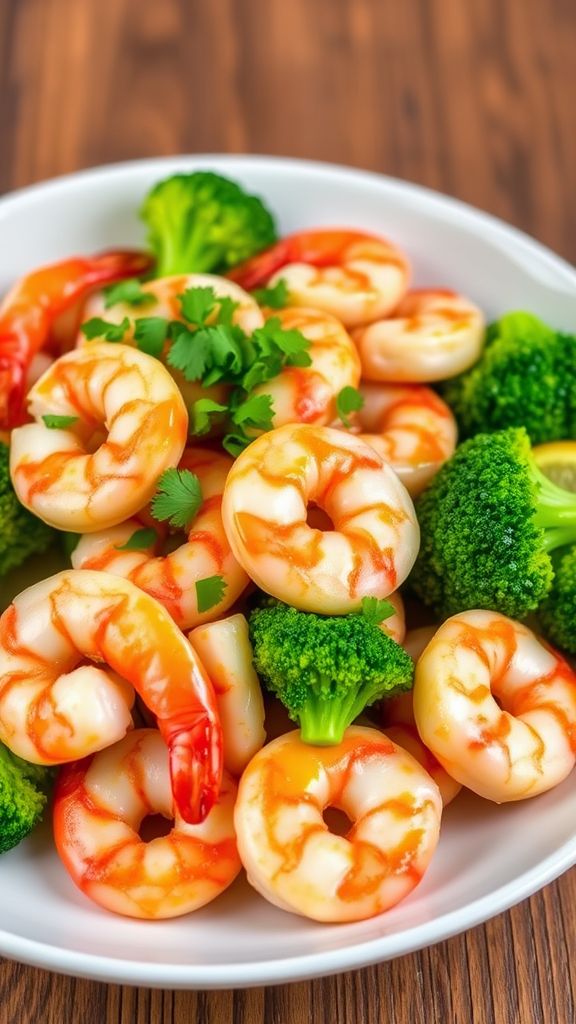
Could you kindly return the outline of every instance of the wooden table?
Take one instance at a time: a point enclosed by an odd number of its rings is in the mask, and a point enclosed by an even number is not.
[[[375,169],[449,192],[517,224],[572,260],[576,260],[576,123],[574,113],[576,10],[571,0],[145,0],[0,0],[0,191],[81,167],[134,157],[183,152],[261,152],[318,158]],[[576,1019],[576,874],[574,870],[530,900],[478,929],[421,953],[373,968],[313,983],[242,992],[180,993],[124,988],[68,979],[6,962],[0,964],[0,1023],[205,1022],[212,1024],[337,1024],[473,1024],[569,1024]]]

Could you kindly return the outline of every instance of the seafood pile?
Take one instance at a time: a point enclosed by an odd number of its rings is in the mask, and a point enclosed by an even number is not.
[[[566,488],[566,466],[576,431],[576,341],[523,312],[506,314],[488,327],[475,302],[444,287],[411,288],[409,258],[388,239],[360,230],[321,227],[277,239],[273,217],[259,198],[209,171],[173,176],[155,185],[143,203],[150,252],[115,251],[44,266],[17,282],[0,307],[0,577],[7,580],[21,563],[37,580],[9,603],[0,618],[0,853],[15,850],[50,806],[56,849],[73,882],[97,905],[118,914],[151,920],[188,914],[219,896],[244,869],[252,887],[273,905],[319,922],[349,922],[380,914],[404,899],[420,881],[436,852],[444,807],[464,788],[496,804],[535,797],[564,781],[576,762],[576,676],[567,658],[576,652],[576,494]],[[44,579],[43,554],[58,551],[62,570]],[[555,480],[551,444],[562,450],[562,481]],[[540,389],[532,393],[534,374],[546,366]]]

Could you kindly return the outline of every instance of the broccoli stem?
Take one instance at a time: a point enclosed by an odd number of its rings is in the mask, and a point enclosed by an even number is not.
[[[301,737],[304,743],[315,745],[335,745],[340,743],[347,728],[372,701],[373,695],[368,688],[364,687],[358,691],[353,688],[343,698],[339,696],[327,697],[316,697],[312,691],[306,702],[297,712],[300,721]],[[325,681],[329,689],[329,680]]]
[[[561,546],[576,542],[576,494],[557,486],[551,481],[534,465],[532,469],[532,478],[537,488],[537,508],[534,518],[535,525],[544,531],[543,546],[544,550],[549,552]]]

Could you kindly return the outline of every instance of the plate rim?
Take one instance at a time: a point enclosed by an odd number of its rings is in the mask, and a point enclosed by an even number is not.
[[[26,938],[0,928],[0,955],[46,969],[105,982],[188,989],[216,989],[287,983],[357,969],[410,953],[445,940],[456,934],[474,927],[515,905],[558,877],[576,863],[576,827],[574,835],[546,858],[514,879],[463,907],[407,929],[348,946],[301,955],[234,964],[160,964],[80,952]],[[520,257],[536,258],[558,277],[558,284],[566,284],[576,297],[576,271],[568,261],[528,234],[503,220],[466,202],[425,186],[368,170],[328,162],[262,154],[198,153],[145,158],[108,163],[40,181],[0,196],[0,222],[14,208],[62,191],[79,181],[97,185],[104,178],[129,176],[136,168],[151,171],[172,167],[181,162],[183,166],[207,166],[211,163],[249,171],[254,168],[280,172],[291,169],[297,174],[332,177],[359,185],[374,184],[411,198],[415,203],[435,208],[447,219],[454,222],[464,216],[470,227],[476,225],[500,246],[507,245]]]

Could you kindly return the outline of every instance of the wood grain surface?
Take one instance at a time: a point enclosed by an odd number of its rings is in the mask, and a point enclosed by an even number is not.
[[[89,165],[143,156],[184,152],[258,152],[310,157],[366,167],[422,183],[463,198],[521,227],[576,262],[576,7],[573,0],[0,0],[0,191]],[[576,874],[574,870],[530,900],[485,925],[426,951],[377,967],[311,983],[242,992],[189,993],[123,988],[60,977],[7,962],[0,963],[0,1024],[104,1024],[189,1024],[353,1024],[572,1024],[576,1019]]]

